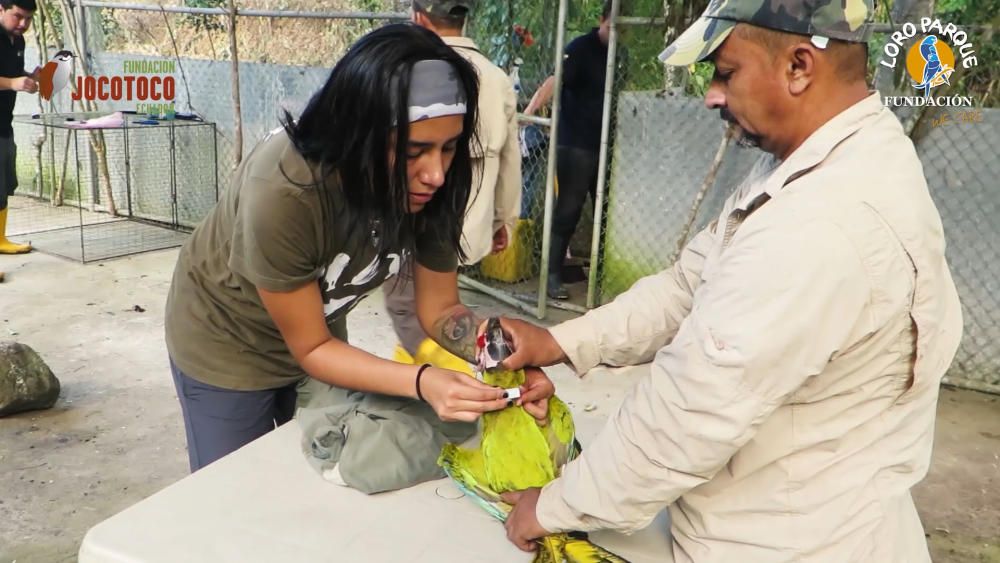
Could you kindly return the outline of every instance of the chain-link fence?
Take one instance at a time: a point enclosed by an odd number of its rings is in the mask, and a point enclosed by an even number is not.
[[[662,68],[635,71],[632,65],[614,78],[608,148],[608,168],[605,212],[595,216],[601,227],[592,261],[596,266],[591,279],[589,306],[601,305],[629,288],[639,278],[669,267],[689,238],[717,217],[726,198],[759,155],[758,150],[740,148],[724,141],[724,127],[717,113],[705,110],[701,97],[711,77],[711,65],[700,64],[684,72],[675,88],[665,88]],[[932,108],[920,112],[900,107],[897,113],[906,130],[911,133],[933,197],[941,212],[948,244],[948,258],[964,305],[965,335],[947,382],[1000,393],[1000,300],[997,296],[998,275],[993,266],[998,260],[1000,195],[997,179],[1000,168],[1000,109],[980,106],[995,104],[996,64],[990,68],[959,75],[952,90],[939,95],[969,94],[975,108]],[[630,55],[657,43],[634,25],[618,25],[613,39]],[[881,24],[870,48],[870,78],[876,78],[882,47],[895,28]],[[882,73],[883,94],[913,90],[904,67],[893,73]],[[627,22],[658,22],[645,28],[663,36],[661,12],[630,12],[618,19]],[[978,25],[975,36],[988,51],[993,30]],[[655,53],[644,53],[643,58],[655,57]]]
[[[87,48],[94,75],[120,73],[125,61],[177,61],[176,111],[197,114],[218,127],[219,184],[228,185],[239,154],[246,154],[265,134],[279,126],[284,110],[296,117],[327,80],[331,68],[353,42],[375,27],[407,18],[403,3],[391,0],[367,0],[355,2],[335,0],[241,1],[231,42],[229,18],[224,0],[187,0],[184,7],[164,8],[150,3],[147,9],[117,8],[115,3],[86,2]],[[238,150],[232,62],[233,42],[239,64],[241,145]]]
[[[968,110],[941,110],[928,112],[915,132],[915,143],[933,197],[941,213],[947,244],[947,256],[963,306],[964,333],[958,354],[946,381],[965,387],[1000,393],[1000,219],[1000,152],[1000,108],[979,108]]]
[[[100,260],[177,246],[216,201],[215,129],[211,124],[193,121],[172,121],[156,128],[136,123],[138,116],[124,114],[122,123],[106,130],[83,127],[90,120],[102,117],[98,114],[78,113],[46,113],[14,120],[14,137],[21,142],[16,169],[19,187],[8,203],[11,209],[8,234],[33,245],[38,250],[85,262]]]
[[[130,137],[117,130],[79,132],[58,127],[36,128],[40,121],[25,118],[15,133],[19,142],[18,171],[21,187],[12,202],[10,234],[31,240],[41,250],[86,261],[175,246],[215,203],[220,188],[228,185],[239,154],[244,154],[269,131],[278,126],[284,109],[296,116],[325,81],[334,62],[361,35],[386,21],[405,19],[402,2],[365,1],[361,11],[336,0],[283,2],[277,12],[271,1],[241,2],[232,42],[223,0],[186,0],[186,6],[82,2],[82,21],[68,2],[40,1],[32,31],[27,38],[26,68],[46,62],[59,49],[67,48],[78,54],[86,75],[112,77],[129,75],[146,63],[168,63],[177,88],[173,111],[198,116],[202,121],[159,121],[156,127],[129,129]],[[64,94],[49,101],[19,95],[15,112],[20,115],[57,115],[64,121],[88,109],[91,118],[123,107],[121,101],[72,101]],[[231,62],[234,42],[239,62],[241,127],[237,128]],[[162,117],[164,105],[137,104],[135,115],[125,115],[131,122],[146,116]],[[239,149],[237,129],[243,135]]]
[[[545,194],[547,186],[549,145],[551,122],[547,115],[526,116],[522,113],[519,128],[522,200],[518,219],[506,250],[498,254],[488,256],[479,263],[462,268],[461,282],[528,311],[538,313],[538,277],[540,270],[544,225]],[[554,55],[556,51],[559,8],[558,3],[544,3],[531,0],[504,0],[495,2],[478,3],[467,19],[466,34],[475,41],[481,52],[510,76],[516,92],[518,113],[524,111],[529,104],[532,96],[554,72]],[[479,111],[491,111],[488,107]]]
[[[557,174],[553,133],[560,118],[558,107],[562,77],[555,67],[568,43],[589,32],[598,25],[604,2],[600,0],[541,2],[534,0],[507,0],[480,4],[471,16],[468,31],[490,58],[514,77],[521,114],[520,140],[522,151],[522,212],[511,247],[501,254],[488,257],[478,266],[464,270],[464,282],[542,317],[549,305],[583,312],[586,290],[587,272],[590,266],[590,249],[593,218],[593,202],[589,203],[573,232],[570,248],[559,257],[550,239],[553,221],[559,223],[558,196],[561,192]],[[571,300],[547,299],[545,287],[549,275],[547,265],[551,261],[560,263],[559,276],[572,290]],[[546,204],[549,208],[549,223],[546,223]],[[564,25],[559,25],[561,9]],[[596,168],[596,151],[592,159]]]

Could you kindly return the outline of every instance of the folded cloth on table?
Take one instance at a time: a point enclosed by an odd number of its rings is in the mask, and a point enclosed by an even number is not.
[[[125,122],[123,113],[119,111],[111,114],[91,119],[75,122],[67,122],[66,126],[71,128],[86,129],[121,128]]]
[[[332,386],[307,377],[298,387],[298,405],[296,417],[303,433],[301,445],[304,454],[312,466],[325,480],[350,487],[369,494],[400,489],[446,476],[436,461],[445,443],[461,443],[475,436],[477,428],[476,424],[443,422],[428,404],[411,399],[352,391]]]

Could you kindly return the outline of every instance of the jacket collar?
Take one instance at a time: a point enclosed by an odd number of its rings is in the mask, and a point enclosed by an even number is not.
[[[480,50],[473,39],[461,36],[447,36],[441,38],[444,43],[454,48],[457,47],[472,49],[478,51]]]
[[[876,119],[884,109],[880,96],[875,92],[835,116],[810,135],[786,160],[779,164],[766,180],[760,183],[740,200],[735,209],[746,211],[763,193],[773,199],[788,182],[795,179],[821,163],[840,143]]]

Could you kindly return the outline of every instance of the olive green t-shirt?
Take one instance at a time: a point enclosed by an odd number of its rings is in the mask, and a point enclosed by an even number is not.
[[[346,314],[387,279],[400,271],[402,251],[379,256],[373,240],[378,228],[352,229],[336,218],[344,216],[345,206],[338,187],[327,181],[330,197],[323,198],[315,186],[314,168],[301,155],[281,128],[268,135],[241,163],[230,186],[204,221],[198,226],[180,251],[166,307],[166,342],[171,359],[183,373],[206,384],[236,390],[270,389],[294,383],[305,377],[259,298],[257,288],[275,292],[289,291],[310,283],[319,283],[326,320],[334,336],[346,341]],[[443,272],[456,270],[457,258],[453,250],[432,235],[417,237],[416,260],[427,268]]]

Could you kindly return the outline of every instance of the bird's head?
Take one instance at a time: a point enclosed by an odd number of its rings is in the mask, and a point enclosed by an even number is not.
[[[61,62],[67,62],[76,57],[71,51],[65,50],[60,50],[54,55],[53,60]]]

